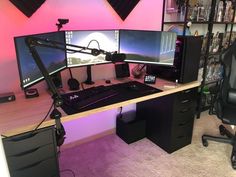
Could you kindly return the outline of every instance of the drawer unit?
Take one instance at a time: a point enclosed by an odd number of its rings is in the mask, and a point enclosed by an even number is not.
[[[4,139],[4,147],[6,150],[6,155],[13,155],[23,153],[40,147],[47,144],[54,143],[54,131],[53,131],[50,129],[40,129],[34,132],[29,132],[7,138]]]
[[[173,94],[161,97],[143,102],[137,104],[137,116],[146,117],[146,135],[149,139],[169,153],[171,153],[191,143],[194,118],[194,115],[196,106],[197,88],[193,88],[195,89],[190,89],[186,90]]]
[[[59,173],[58,172],[58,167],[55,165],[54,165],[56,162],[55,158],[51,158],[32,164],[30,164],[32,165],[18,170],[13,170],[15,171],[11,172],[10,171],[11,177],[55,177],[60,177]]]
[[[3,145],[5,150],[6,156],[7,161],[11,177],[20,177],[45,176],[43,177],[55,176],[59,177],[59,170],[57,156],[56,148],[55,131],[53,126],[45,128],[33,132],[29,132],[14,136],[3,139]]]

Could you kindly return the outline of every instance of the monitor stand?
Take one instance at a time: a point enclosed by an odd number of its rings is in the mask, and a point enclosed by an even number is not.
[[[90,85],[94,84],[94,82],[92,80],[91,65],[90,65],[88,66],[87,67],[87,80],[83,83]]]

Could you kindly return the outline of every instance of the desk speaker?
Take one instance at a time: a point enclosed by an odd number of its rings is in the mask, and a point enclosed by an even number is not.
[[[117,63],[116,62],[115,67],[116,78],[120,78],[129,77],[130,75],[129,64],[127,63]]]

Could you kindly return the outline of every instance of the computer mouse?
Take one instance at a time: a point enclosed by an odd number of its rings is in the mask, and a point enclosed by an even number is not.
[[[129,84],[128,89],[131,90],[135,91],[139,90],[138,86],[134,84],[130,85]]]

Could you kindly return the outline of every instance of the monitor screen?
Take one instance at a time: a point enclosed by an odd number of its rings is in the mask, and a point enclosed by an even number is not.
[[[171,66],[174,64],[174,61],[175,51],[177,34],[172,32],[157,31],[153,31],[133,30],[120,30],[120,53],[125,53],[126,55],[126,62],[138,63],[149,64],[168,65]]]
[[[76,31],[67,31],[65,32],[66,38],[66,43],[78,46],[85,47],[104,50],[104,51],[109,52],[114,52],[119,50],[119,31],[117,30],[88,30],[84,31],[82,30],[78,30]],[[67,66],[70,67],[74,67],[99,64],[110,63],[110,61],[106,61],[105,59],[105,55],[103,54],[99,54],[98,56],[94,56],[90,54],[86,54],[78,52],[73,53],[67,51]],[[90,53],[90,51],[88,50],[81,50],[82,52],[86,52]]]
[[[18,66],[19,70],[21,86],[23,89],[33,85],[34,84],[38,82],[44,78],[36,64],[30,52],[28,47],[25,42],[25,38],[31,36],[40,38],[44,39],[48,39],[54,41],[65,43],[65,33],[63,32],[49,32],[51,33],[46,33],[31,35],[24,36],[14,37],[15,46],[17,57]],[[36,46],[36,49],[43,63],[48,71],[50,75],[58,72],[65,68],[66,68],[66,59],[65,50],[61,50],[57,49],[38,46]]]

